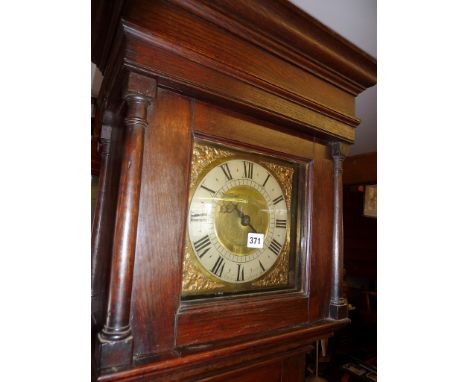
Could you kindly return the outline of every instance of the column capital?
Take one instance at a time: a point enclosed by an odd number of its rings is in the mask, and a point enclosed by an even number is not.
[[[329,143],[330,153],[331,158],[335,158],[343,160],[348,156],[349,152],[349,145],[345,143],[336,141],[334,141]]]
[[[156,96],[157,81],[153,78],[146,76],[140,74],[135,72],[129,72],[127,82],[123,92],[123,98],[127,100],[127,102],[132,99],[137,99],[145,100],[150,103]]]

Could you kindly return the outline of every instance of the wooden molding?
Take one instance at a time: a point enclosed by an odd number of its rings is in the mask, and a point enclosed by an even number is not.
[[[135,0],[130,7],[122,7],[119,21],[115,26],[112,39],[96,45],[112,43],[113,49],[104,49],[108,54],[101,67],[105,77],[102,94],[107,94],[126,69],[158,78],[159,85],[225,107],[237,107],[247,113],[311,136],[330,136],[348,143],[355,142],[355,127],[361,122],[355,115],[355,96],[376,81],[376,63],[374,59],[321,24],[283,0],[277,2],[260,0],[254,3],[247,1],[159,1]],[[108,11],[108,23],[113,23],[117,10]],[[102,15],[96,22],[105,23],[106,18]]]
[[[104,0],[91,1],[91,59],[101,71],[104,75],[104,70],[107,66],[116,31],[117,31],[121,12],[126,0],[117,0],[112,2]]]
[[[332,106],[312,108],[313,100],[307,103],[298,101],[293,97],[286,96],[281,90],[269,90],[265,88],[256,80],[251,82],[231,73],[227,69],[222,71],[218,68],[213,68],[205,62],[200,63],[195,56],[186,57],[180,51],[175,52],[164,43],[162,47],[154,38],[150,38],[151,45],[145,35],[133,28],[125,27],[128,54],[124,63],[129,69],[157,77],[160,85],[214,104],[229,108],[236,107],[255,117],[267,120],[290,129],[310,136],[314,135],[324,137],[331,135],[346,142],[353,142],[355,137],[355,128],[360,121],[352,117],[342,117],[342,113],[334,113],[326,111]],[[334,98],[329,101],[334,103],[344,101],[337,93]],[[350,99],[348,105],[354,105],[354,101]],[[327,95],[327,89],[319,94]],[[153,62],[158,62],[158,66],[154,67]],[[144,55],[138,52],[147,51]],[[307,82],[303,77],[302,82]]]
[[[258,0],[254,2],[247,0],[170,0],[168,2],[190,11],[213,24],[256,44],[266,50],[322,77],[351,93],[356,95],[376,83],[377,64],[375,59],[327,27],[286,0]],[[92,59],[103,73],[110,55],[110,47],[118,26],[118,19],[125,7],[125,0],[120,0],[111,6],[104,0],[93,1],[92,14],[93,37],[92,42]],[[134,7],[144,7],[157,10],[164,2],[134,1]]]
[[[249,40],[279,56],[305,68],[355,95],[376,83],[376,60],[365,52],[286,0],[275,1],[263,0],[253,2],[249,0],[170,0],[215,24]]]
[[[250,339],[221,347],[200,351],[201,349],[186,350],[183,357],[167,355],[166,359],[159,360],[131,369],[106,375],[102,375],[98,378],[98,382],[137,381],[151,381],[160,382],[170,380],[195,380],[206,374],[232,369],[247,362],[252,362],[277,357],[281,353],[295,350],[301,352],[316,339],[328,337],[335,331],[349,324],[349,319],[335,321],[327,320],[319,321],[310,326],[276,333],[268,337]]]

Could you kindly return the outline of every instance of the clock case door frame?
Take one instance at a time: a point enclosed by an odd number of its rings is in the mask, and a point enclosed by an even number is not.
[[[182,347],[204,344],[225,340],[233,337],[233,333],[240,336],[271,332],[273,330],[303,325],[319,320],[324,317],[317,309],[309,310],[312,303],[310,294],[311,284],[319,281],[313,278],[314,272],[321,273],[315,266],[321,263],[314,258],[313,247],[313,231],[314,165],[313,152],[308,158],[294,155],[295,146],[288,142],[286,151],[274,150],[267,144],[255,147],[247,142],[244,137],[249,131],[254,142],[262,141],[262,136],[266,131],[280,140],[283,133],[278,133],[278,126],[264,123],[230,111],[197,101],[192,101],[192,116],[191,145],[196,138],[235,148],[243,148],[252,152],[281,158],[295,162],[304,167],[304,179],[299,179],[298,187],[301,188],[304,197],[302,215],[299,288],[295,291],[281,292],[272,291],[268,293],[188,301],[180,301],[176,318],[176,345]],[[293,143],[300,144],[304,140],[291,138]],[[213,131],[212,129],[215,124],[219,127]],[[179,255],[183,260],[184,253]],[[187,212],[189,202],[187,197]],[[316,141],[314,145],[321,145]],[[187,184],[191,183],[188,177]]]
[[[195,125],[192,137],[192,146],[196,139],[201,143],[212,143],[236,150],[244,150],[248,153],[274,157],[280,159],[292,161],[298,164],[298,193],[302,200],[297,208],[300,215],[301,224],[296,235],[294,248],[298,263],[295,271],[299,273],[294,290],[266,291],[258,291],[242,295],[211,297],[189,300],[181,300],[177,316],[177,345],[184,346],[219,340],[231,337],[233,331],[239,335],[250,334],[254,332],[262,332],[283,327],[299,325],[308,322],[308,316],[309,274],[306,270],[310,268],[311,249],[312,245],[311,237],[308,233],[311,222],[313,182],[313,161],[279,152],[255,146],[247,142],[234,141],[218,136],[212,136],[197,132],[204,129]],[[205,330],[210,326],[210,322],[217,322],[209,330]],[[225,327],[229,327],[230,331],[226,333]],[[249,324],[245,325],[246,320]]]
[[[158,86],[154,106],[148,110],[148,128],[145,133],[145,148],[143,158],[142,179],[132,294],[131,323],[134,339],[134,357],[138,363],[153,360],[156,354],[170,354],[175,351],[184,353],[208,349],[303,327],[320,329],[327,321],[330,290],[332,223],[331,215],[333,208],[333,165],[324,142],[299,137],[281,131],[280,126],[179,94],[168,88]],[[189,207],[189,186],[192,149],[194,136],[229,145],[240,146],[307,164],[307,180],[305,185],[304,218],[307,239],[303,256],[302,291],[242,297],[191,304],[180,301],[187,215]],[[252,147],[250,141],[262,143]]]
[[[287,215],[290,222],[286,235],[289,241],[287,247],[281,250],[280,257],[287,252],[287,259],[282,267],[287,267],[288,278],[286,282],[271,275],[282,259],[278,259],[259,277],[241,284],[231,284],[214,278],[208,270],[198,263],[198,257],[191,244],[188,232],[186,232],[186,246],[184,255],[184,272],[191,273],[195,272],[203,277],[195,280],[189,276],[189,282],[194,283],[208,281],[209,286],[202,286],[191,290],[182,288],[182,310],[184,305],[196,304],[205,301],[226,300],[243,296],[251,298],[260,294],[287,293],[303,290],[302,282],[303,276],[300,271],[301,250],[305,241],[301,239],[307,234],[303,230],[305,192],[303,185],[305,174],[308,169],[308,162],[283,156],[279,153],[266,152],[259,147],[244,143],[233,143],[207,136],[195,134],[193,135],[189,199],[188,204],[190,209],[196,189],[206,174],[226,161],[235,160],[248,160],[266,168],[265,163],[293,168],[294,174],[291,179],[289,202],[290,209]],[[280,184],[285,178],[277,167],[273,166],[267,170],[273,174],[280,185],[285,196],[285,186]],[[214,279],[218,285],[214,285],[209,281]],[[220,154],[215,153],[216,149],[222,150]],[[185,264],[187,261],[191,263],[186,268]],[[220,155],[220,158],[213,158],[214,155]],[[257,282],[266,279],[261,284]],[[187,228],[191,225],[187,221]]]

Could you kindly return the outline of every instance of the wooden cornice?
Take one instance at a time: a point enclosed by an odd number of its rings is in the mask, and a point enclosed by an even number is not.
[[[355,113],[355,96],[376,82],[376,60],[316,20],[285,0],[158,0],[118,0],[112,8],[103,0],[96,0],[97,5],[93,5],[93,18],[92,59],[104,74],[104,78],[98,104],[105,108],[111,103],[110,94],[119,95],[114,86],[125,70],[135,71],[157,78],[159,85],[223,107],[235,106],[251,116],[281,125],[293,132],[323,138],[332,137],[347,143],[355,142],[355,128],[360,122]]]
[[[119,25],[119,21],[122,11],[127,0],[105,1],[107,0],[93,0],[91,3],[91,59],[104,75],[104,73],[110,57],[111,49]]]
[[[377,66],[376,59],[371,56],[286,0],[259,0],[255,1],[247,0],[170,0],[218,26],[257,44],[262,47],[311,71],[355,95],[376,84],[377,78]]]
[[[164,3],[169,3],[179,6],[219,27],[256,44],[266,50],[307,70],[352,94],[356,95],[377,82],[377,64],[375,59],[327,27],[286,0],[170,0],[160,1],[137,1],[146,4],[142,7],[156,11]],[[127,0],[119,0],[111,5],[104,0],[95,0],[92,9],[92,59],[103,73],[107,64],[113,39],[119,24],[119,19],[126,16],[125,11]]]

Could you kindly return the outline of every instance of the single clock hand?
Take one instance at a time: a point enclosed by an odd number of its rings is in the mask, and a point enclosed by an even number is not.
[[[234,208],[237,212],[239,216],[241,219],[241,224],[244,226],[248,226],[255,232],[253,233],[257,233],[256,229],[251,225],[250,221],[250,217],[242,212],[243,211],[240,211],[236,204],[234,204]]]
[[[257,234],[257,232],[254,227],[250,224],[249,225],[249,226],[255,234],[256,232]]]

